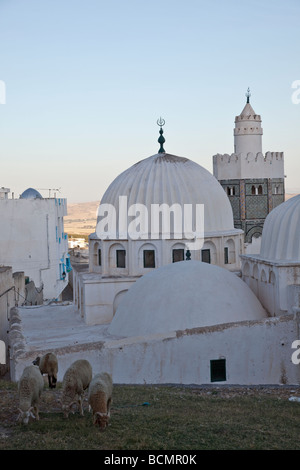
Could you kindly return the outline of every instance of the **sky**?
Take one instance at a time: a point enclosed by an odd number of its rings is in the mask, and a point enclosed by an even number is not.
[[[159,148],[157,119],[161,116],[165,121],[164,132],[166,152],[191,159],[212,172],[212,156],[217,153],[232,153],[234,120],[244,107],[247,88],[251,90],[250,102],[256,113],[262,115],[263,151],[283,151],[285,156],[286,192],[300,192],[300,30],[299,26],[300,0],[183,0],[0,0],[0,186],[9,187],[16,197],[29,187],[37,189],[46,197],[55,190],[58,197],[66,197],[69,203],[99,201],[108,186],[118,174],[137,162],[157,153]]]

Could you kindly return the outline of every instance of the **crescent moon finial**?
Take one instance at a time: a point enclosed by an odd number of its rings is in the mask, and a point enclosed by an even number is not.
[[[160,117],[161,118],[157,120],[157,124],[161,127],[160,128],[159,132],[160,136],[158,140],[159,145],[160,143],[160,148],[158,152],[159,153],[165,153],[165,151],[163,145],[165,142],[165,138],[163,136],[163,131],[162,126],[166,125],[165,124],[165,120]]]
[[[251,102],[250,101],[251,92],[250,94],[250,89],[249,86],[245,95],[247,98],[247,103]]]
[[[157,120],[157,124],[161,127],[165,125],[165,120],[160,117],[161,118]]]

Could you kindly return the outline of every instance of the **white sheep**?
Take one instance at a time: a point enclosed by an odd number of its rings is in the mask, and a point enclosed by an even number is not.
[[[83,417],[83,404],[82,406],[84,392],[88,387],[92,379],[92,368],[90,364],[87,360],[78,360],[73,363],[70,366],[66,371],[63,378],[62,389],[62,394],[61,403],[63,412],[65,417],[67,418],[71,409],[72,405],[78,403],[79,407],[80,413]]]
[[[108,373],[104,372],[94,376],[89,386],[88,393],[88,400],[89,406],[93,413],[93,424],[99,426],[101,431],[105,429],[108,424],[110,416],[110,410],[112,399],[112,395],[113,387],[112,376]]]
[[[38,356],[33,362],[33,364],[39,366],[42,375],[47,373],[48,377],[49,388],[54,388],[56,387],[58,368],[58,361],[56,356],[52,353],[48,353],[40,357]]]
[[[18,418],[24,424],[28,424],[30,416],[39,420],[39,400],[44,387],[44,381],[38,366],[32,365],[25,367],[25,368],[21,377],[18,384],[19,404],[19,410],[20,414]]]

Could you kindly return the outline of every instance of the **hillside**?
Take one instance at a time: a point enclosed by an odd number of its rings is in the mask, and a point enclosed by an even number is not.
[[[64,225],[65,231],[69,236],[74,234],[83,235],[87,235],[95,231],[96,226],[97,210],[100,201],[92,201],[94,202],[76,203],[68,203],[68,215],[64,219]]]
[[[96,227],[97,209],[100,201],[92,201],[94,202],[76,203],[68,203],[68,215],[64,219],[65,232],[71,235],[77,234],[78,235],[88,235],[94,232]],[[297,194],[286,194],[286,201]]]

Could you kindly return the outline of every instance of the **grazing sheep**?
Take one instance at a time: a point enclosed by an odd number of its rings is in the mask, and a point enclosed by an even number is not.
[[[21,377],[18,384],[19,404],[19,410],[20,414],[18,418],[24,424],[28,424],[29,418],[30,416],[39,420],[39,410],[38,408],[40,396],[44,387],[44,381],[42,376],[38,367],[34,365],[30,365],[25,368]]]
[[[47,373],[48,377],[49,388],[55,388],[56,386],[57,378],[58,366],[58,362],[56,356],[52,353],[47,353],[41,357],[37,357],[33,362],[33,364],[39,366],[42,375]]]
[[[112,399],[112,393],[113,387],[112,378],[110,374],[105,372],[95,375],[91,382],[89,386],[88,395],[88,401],[89,405],[92,410],[93,414],[93,424],[98,425],[101,431],[105,429],[108,424],[110,416],[110,410]]]
[[[71,365],[66,371],[63,378],[62,389],[62,397],[61,402],[64,415],[67,418],[71,409],[72,405],[78,403],[81,416],[83,413],[83,407],[82,405],[84,390],[87,389],[92,379],[92,368],[90,364],[87,360],[78,360],[71,364]]]

